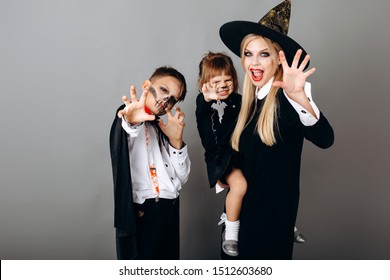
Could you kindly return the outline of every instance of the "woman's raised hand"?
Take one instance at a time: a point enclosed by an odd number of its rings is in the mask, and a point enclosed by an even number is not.
[[[279,52],[279,57],[281,64],[283,68],[283,81],[275,81],[273,84],[274,86],[283,88],[283,89],[289,97],[295,101],[299,100],[300,98],[305,97],[304,92],[304,86],[307,78],[314,73],[316,69],[312,68],[304,72],[306,66],[310,59],[310,55],[306,55],[301,64],[299,66],[299,60],[302,54],[302,50],[300,48],[296,53],[293,60],[291,67],[288,64],[284,52],[282,51]]]

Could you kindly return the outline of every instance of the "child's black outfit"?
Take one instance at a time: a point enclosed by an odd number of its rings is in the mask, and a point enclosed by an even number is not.
[[[224,176],[229,173],[232,167],[239,167],[239,161],[238,154],[235,153],[231,147],[230,143],[230,139],[236,123],[241,106],[241,95],[237,93],[231,93],[225,100],[217,100],[206,102],[202,93],[198,94],[196,102],[196,118],[198,131],[201,139],[202,144],[205,150],[205,159],[207,166],[207,170],[210,187],[215,187],[217,180],[221,180],[224,184]]]

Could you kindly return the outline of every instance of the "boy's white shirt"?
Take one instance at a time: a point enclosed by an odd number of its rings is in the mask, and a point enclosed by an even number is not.
[[[288,97],[288,95],[283,91],[287,99],[293,107],[296,110],[303,125],[307,126],[311,126],[315,124],[319,120],[320,116],[320,112],[313,100],[311,90],[311,83],[306,82],[304,87],[304,91],[306,95],[311,106],[316,114],[317,118],[311,114],[302,106]],[[256,97],[260,100],[266,97],[270,90],[271,89],[274,78],[271,78],[266,85],[265,85],[260,89],[256,88]],[[217,194],[223,191],[226,188],[222,188],[218,183],[214,186]]]
[[[158,141],[158,136],[155,127],[147,123],[143,123],[133,127],[122,118],[122,128],[128,133],[128,141],[129,155],[131,159],[135,159],[136,164],[130,164],[132,182],[133,202],[141,204],[147,199],[154,198],[154,195],[150,177],[148,157],[146,144],[145,127],[148,126],[149,141],[152,154],[156,169],[160,192],[160,198],[173,199],[179,197],[179,192],[183,184],[187,182],[189,176],[191,163],[188,155],[187,144],[182,149],[178,150],[169,145],[160,148]]]

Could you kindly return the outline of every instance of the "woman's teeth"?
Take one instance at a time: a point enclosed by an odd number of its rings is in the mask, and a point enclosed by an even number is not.
[[[258,81],[260,81],[261,80],[263,75],[263,71],[259,70],[251,70],[251,72],[253,80]]]

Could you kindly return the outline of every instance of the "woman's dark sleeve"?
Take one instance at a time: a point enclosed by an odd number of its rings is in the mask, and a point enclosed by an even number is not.
[[[328,148],[333,145],[334,141],[334,132],[331,126],[325,116],[320,111],[320,117],[316,124],[312,126],[305,126],[304,129],[305,138],[310,141],[317,146],[324,149]]]

